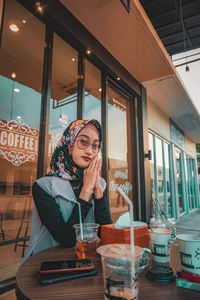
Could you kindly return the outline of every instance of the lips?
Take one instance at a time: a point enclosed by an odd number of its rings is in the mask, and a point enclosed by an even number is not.
[[[82,159],[87,162],[89,162],[91,159],[89,157],[83,156],[82,155]]]

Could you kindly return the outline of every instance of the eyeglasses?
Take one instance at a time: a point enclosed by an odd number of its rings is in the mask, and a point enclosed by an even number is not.
[[[93,153],[98,153],[101,147],[101,145],[97,143],[91,144],[91,142],[90,144],[88,140],[84,138],[79,138],[81,139],[75,140],[77,141],[77,145],[80,150],[82,150],[86,149],[91,145]]]

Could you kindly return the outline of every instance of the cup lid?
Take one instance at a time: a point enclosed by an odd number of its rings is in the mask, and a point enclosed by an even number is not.
[[[182,240],[188,242],[193,242],[195,241],[200,242],[200,233],[194,233],[190,234],[181,234],[177,235],[177,240]]]
[[[149,233],[164,234],[171,234],[171,230],[167,228],[163,229],[165,228],[152,228],[153,229],[149,230]]]
[[[96,223],[82,223],[82,227],[85,228],[98,228],[100,225]],[[80,223],[76,224],[74,224],[73,227],[78,228],[80,228]]]
[[[144,251],[143,248],[142,248],[138,246],[134,246],[134,254],[132,253],[130,244],[107,244],[109,245],[100,246],[97,250],[98,253],[103,256],[113,258],[121,258],[134,257],[138,257],[142,255]]]

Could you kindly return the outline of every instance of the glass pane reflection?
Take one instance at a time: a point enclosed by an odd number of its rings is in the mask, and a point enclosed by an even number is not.
[[[85,90],[84,105],[84,109],[83,116],[84,114],[84,119],[91,119],[93,118],[97,119],[101,124],[101,73],[99,69],[98,69],[87,60],[85,60]]]
[[[165,141],[164,144],[164,150],[165,166],[165,170],[166,186],[166,191],[167,193],[166,198],[167,200],[168,214],[170,218],[172,215],[172,197],[170,192],[171,190],[170,175],[169,158],[169,143],[168,145]]]
[[[54,44],[52,66],[52,72],[51,95],[50,111],[49,122],[49,151],[48,156],[49,160],[65,128],[73,121],[77,118],[77,81],[78,59],[78,53],[63,40],[58,36],[54,33]],[[49,171],[49,162],[48,167],[47,171]]]
[[[45,26],[33,15],[22,7],[18,2],[14,1],[6,1],[4,22],[2,40],[0,55],[0,130],[0,163],[1,167],[0,178],[0,221],[4,235],[0,234],[0,250],[1,254],[0,261],[0,281],[15,276],[15,272],[21,262],[21,258],[28,242],[23,242],[15,243],[17,238],[28,239],[31,231],[31,221],[32,207],[33,203],[31,189],[33,181],[35,181],[37,174],[38,146],[40,121],[41,99],[45,30]],[[19,32],[14,32],[10,30],[10,25],[14,22],[19,28]],[[28,21],[22,24],[22,18]],[[3,244],[5,240],[8,244]]]
[[[175,149],[176,168],[176,179],[178,195],[179,206],[179,210],[181,214],[184,211],[183,206],[183,185],[182,178],[183,174],[181,172],[181,158],[180,151],[176,148]]]
[[[110,206],[113,222],[119,217],[119,215],[128,210],[128,207],[121,195],[115,190],[119,185],[132,201],[132,158],[131,153],[130,122],[130,105],[129,101],[120,94],[110,87],[108,87],[108,141],[109,139],[108,148],[108,173],[109,195]]]

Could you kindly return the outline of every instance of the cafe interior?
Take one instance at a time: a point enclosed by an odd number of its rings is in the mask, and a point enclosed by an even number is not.
[[[158,0],[140,0],[85,1],[53,0],[49,1],[21,0],[2,0],[0,4],[0,161],[0,298],[7,300],[26,299],[122,299],[126,300],[137,299],[199,299],[200,295],[200,228],[176,231],[177,225],[199,213],[199,177],[196,144],[200,142],[200,115],[182,83],[172,62],[174,55],[200,47],[199,23],[200,7],[198,1],[166,1],[161,8]],[[110,212],[113,224],[101,225],[101,241],[97,239],[98,227],[80,223],[76,232],[77,241],[81,241],[82,250],[77,247],[68,249],[58,246],[44,250],[23,261],[31,234],[34,203],[32,195],[32,184],[50,171],[50,160],[65,128],[75,119],[96,119],[101,123],[103,135],[101,176],[107,181]],[[49,273],[42,269],[42,262],[63,262],[55,267],[62,271]],[[83,247],[83,242],[89,235],[95,242],[91,251]],[[78,259],[89,259],[89,265],[80,265]]]

